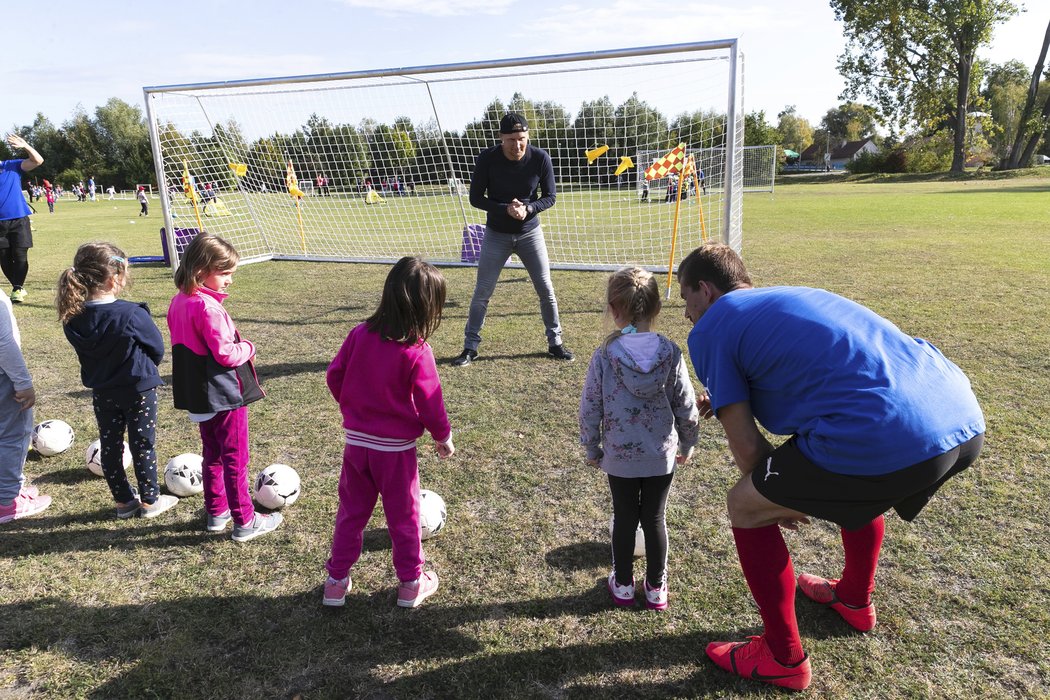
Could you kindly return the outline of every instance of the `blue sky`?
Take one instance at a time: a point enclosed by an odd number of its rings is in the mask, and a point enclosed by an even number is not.
[[[731,38],[739,38],[746,57],[745,110],[764,110],[772,124],[785,105],[795,104],[800,114],[816,124],[826,110],[836,105],[844,83],[834,68],[844,40],[827,0],[735,0],[728,2],[609,0],[603,2],[534,0],[224,0],[171,2],[98,0],[88,3],[57,1],[49,3],[9,2],[4,9],[7,60],[0,77],[0,131],[31,122],[38,110],[58,125],[70,118],[79,105],[89,112],[112,96],[142,107],[144,86],[428,65]],[[998,63],[1015,57],[1030,66],[1037,56],[1050,14],[1041,2],[1027,2],[1030,11],[996,30],[993,47],[982,55]]]

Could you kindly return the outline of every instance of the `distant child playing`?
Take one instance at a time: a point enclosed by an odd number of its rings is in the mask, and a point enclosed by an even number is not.
[[[50,496],[39,494],[36,487],[25,485],[23,469],[33,430],[33,406],[35,402],[35,390],[20,347],[20,336],[11,301],[5,292],[0,289],[0,524],[37,514],[48,508],[52,500]]]
[[[341,607],[352,584],[348,572],[361,556],[364,530],[380,495],[391,539],[394,566],[400,582],[397,606],[415,608],[438,589],[438,577],[433,571],[425,570],[419,517],[420,499],[416,441],[426,429],[434,439],[438,456],[443,459],[455,453],[433,352],[426,339],[439,327],[446,294],[445,280],[435,267],[415,257],[404,257],[394,265],[387,277],[378,309],[364,322],[352,329],[327,371],[327,385],[340,407],[346,436],[337,512],[322,604]]]
[[[163,384],[157,368],[164,356],[164,340],[146,304],[116,299],[129,284],[127,257],[122,250],[109,243],[87,243],[78,247],[72,266],[60,273],[55,304],[66,336],[80,360],[82,383],[93,391],[93,406],[99,431],[101,468],[116,504],[116,517],[123,519],[141,515],[152,518],[176,505],[177,497],[159,493],[155,444],[157,417],[157,387]],[[138,484],[138,494],[130,485],[123,463],[125,428]]]
[[[252,363],[256,353],[254,344],[241,338],[223,305],[240,257],[232,245],[218,236],[201,233],[187,247],[175,276],[179,290],[170,303],[167,318],[172,344],[172,387],[175,408],[188,411],[191,421],[198,423],[202,442],[203,480],[207,532],[222,532],[233,518],[232,540],[245,542],[275,530],[283,520],[281,513],[263,514],[255,512],[248,486],[249,443],[247,405],[264,397]]]
[[[659,289],[652,274],[635,266],[617,271],[610,277],[607,292],[608,311],[617,329],[594,353],[588,368],[580,406],[580,430],[587,463],[607,473],[614,509],[612,540],[613,569],[608,578],[608,588],[616,605],[631,606],[635,603],[633,556],[636,529],[640,522],[645,538],[646,564],[645,592],[647,609],[664,610],[668,605],[666,507],[675,465],[687,462],[699,437],[699,416],[692,384],[681,350],[669,339],[652,331],[652,325],[661,308]]]

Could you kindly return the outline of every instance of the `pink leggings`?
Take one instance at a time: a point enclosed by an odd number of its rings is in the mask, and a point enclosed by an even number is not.
[[[384,452],[346,444],[339,486],[339,506],[337,511],[330,557],[325,568],[334,579],[343,579],[361,556],[364,530],[374,510],[377,500],[381,496],[391,542],[394,568],[400,581],[413,581],[422,574],[424,561],[419,518],[419,484],[416,448],[395,452]]]
[[[236,409],[219,412],[212,418],[199,424],[202,443],[204,498],[206,513],[214,516],[221,515],[229,510],[235,523],[239,525],[251,524],[255,514],[249,487],[248,468],[250,457],[248,442],[247,406]]]

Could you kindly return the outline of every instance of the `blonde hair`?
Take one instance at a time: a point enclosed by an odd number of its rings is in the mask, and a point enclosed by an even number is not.
[[[608,280],[607,299],[609,308],[631,325],[641,322],[652,322],[660,312],[662,303],[656,278],[648,271],[638,267],[626,267],[614,272]],[[619,335],[620,331],[615,331],[606,338],[605,345]]]
[[[84,243],[77,249],[72,266],[61,272],[58,281],[56,295],[56,305],[59,319],[64,325],[82,312],[86,301],[99,290],[107,287],[112,279],[120,275],[127,275],[127,261],[125,253],[115,245],[105,242]]]
[[[202,232],[194,238],[184,252],[174,279],[176,285],[184,294],[193,294],[202,284],[202,279],[212,272],[224,272],[235,268],[239,260],[239,255],[234,246],[219,236]]]

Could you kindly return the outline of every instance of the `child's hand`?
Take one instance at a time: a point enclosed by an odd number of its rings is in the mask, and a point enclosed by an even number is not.
[[[700,416],[705,419],[709,419],[715,415],[711,407],[711,403],[709,394],[705,393],[698,399],[697,406]]]
[[[600,468],[600,460],[596,459],[585,459],[586,463],[590,466],[596,468]]]
[[[14,391],[14,397],[16,401],[20,403],[22,411],[28,409],[35,405],[35,390],[31,385],[29,388],[19,391]]]
[[[694,450],[691,446],[685,454],[681,453],[677,455],[675,460],[677,465],[684,465],[691,457]]]
[[[435,441],[435,447],[440,459],[446,459],[454,454],[455,450],[451,436],[444,442]]]

